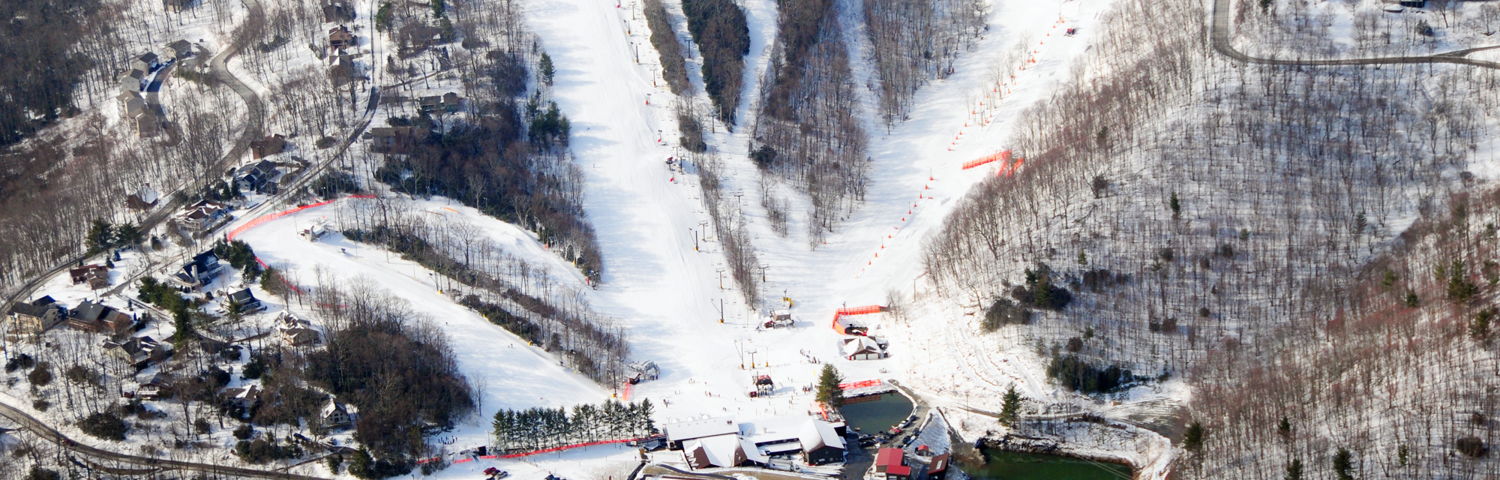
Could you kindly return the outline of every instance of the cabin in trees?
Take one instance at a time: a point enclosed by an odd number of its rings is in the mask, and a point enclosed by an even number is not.
[[[419,98],[419,108],[421,112],[426,114],[447,113],[457,112],[460,108],[462,100],[455,92],[448,92],[440,96],[424,96]]]
[[[69,275],[74,285],[83,284],[87,284],[93,289],[99,289],[109,287],[108,272],[108,267],[96,264],[92,264],[69,269]]]
[[[296,317],[284,311],[278,319],[278,334],[285,343],[289,346],[297,347],[317,345],[321,343],[321,334],[316,330],[312,328],[310,322]]]
[[[351,83],[360,79],[358,72],[354,64],[352,56],[346,53],[340,53],[335,59],[334,63],[329,68],[329,75],[331,83],[336,87],[340,87]]]
[[[914,479],[912,467],[907,462],[904,451],[898,448],[885,447],[878,450],[874,465],[875,473],[874,480],[910,480]]]
[[[144,72],[150,72],[161,66],[161,59],[156,53],[150,52],[145,52],[132,59],[130,65],[132,69]]]
[[[223,270],[220,261],[211,249],[193,257],[192,261],[187,263],[177,272],[171,278],[178,283],[189,288],[201,288],[213,282]]]
[[[350,414],[346,405],[331,396],[328,402],[324,406],[320,412],[320,416],[323,428],[334,429],[349,428],[352,424],[353,418]]]
[[[192,55],[193,53],[193,47],[192,43],[184,39],[179,39],[174,41],[164,44],[164,51],[165,56],[170,56],[169,59],[173,61],[180,61]]]
[[[133,119],[138,115],[145,111],[145,103],[137,90],[122,90],[116,98],[119,105],[122,118]]]
[[[122,91],[133,92],[138,92],[143,88],[142,84],[146,76],[146,72],[138,69],[126,69],[118,78],[119,86]]]
[[[134,324],[134,320],[130,316],[111,307],[98,303],[86,300],[70,312],[69,316],[66,322],[70,327],[85,331],[108,334],[117,336],[129,331]]]
[[[149,185],[144,185],[133,194],[126,197],[125,202],[126,207],[132,210],[142,211],[149,210],[157,205],[159,201],[159,193]]]
[[[45,296],[28,303],[15,303],[8,312],[10,332],[24,334],[37,334],[46,331],[61,322],[66,311],[49,296]]]
[[[344,25],[340,25],[329,30],[328,37],[328,43],[330,48],[336,50],[341,50],[356,45],[356,36]]]
[[[423,130],[417,127],[404,126],[406,127],[382,127],[370,129],[368,135],[372,140],[371,151],[376,153],[397,154],[403,154],[410,153],[425,134]]]

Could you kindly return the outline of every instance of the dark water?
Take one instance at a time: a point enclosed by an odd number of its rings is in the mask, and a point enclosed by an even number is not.
[[[850,429],[858,428],[860,432],[871,434],[886,430],[899,423],[912,413],[913,405],[909,399],[897,393],[892,392],[883,394],[847,399],[841,411]]]
[[[964,468],[966,473],[978,480],[1127,480],[1131,478],[1131,471],[1127,466],[1052,455],[985,450],[986,464],[980,468]]]

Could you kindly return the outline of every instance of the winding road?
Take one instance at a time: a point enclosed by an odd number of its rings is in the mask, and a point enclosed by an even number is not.
[[[1462,49],[1423,56],[1370,57],[1364,58],[1332,59],[1283,59],[1252,56],[1238,50],[1232,45],[1230,26],[1233,0],[1215,0],[1212,15],[1211,41],[1213,49],[1222,55],[1241,62],[1256,64],[1298,66],[1384,65],[1393,64],[1435,64],[1440,63],[1476,66],[1485,68],[1500,69],[1500,62],[1472,59],[1466,56],[1472,53],[1500,48],[1500,45]]]

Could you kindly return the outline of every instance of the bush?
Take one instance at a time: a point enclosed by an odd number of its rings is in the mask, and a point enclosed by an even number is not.
[[[299,446],[295,445],[282,446],[265,439],[256,439],[254,440],[242,440],[236,443],[234,451],[237,456],[250,463],[265,463],[270,461],[302,457],[303,451]]]
[[[114,414],[109,412],[92,413],[79,424],[79,428],[84,432],[95,437],[108,440],[123,441],[129,428],[126,422]]]
[[[36,410],[45,412],[51,407],[51,403],[45,400],[41,399],[35,399],[32,403],[32,407]]]
[[[1114,365],[1104,368],[1097,367],[1073,355],[1054,357],[1047,367],[1047,375],[1056,380],[1063,386],[1072,390],[1087,393],[1105,393],[1113,391],[1134,380],[1134,376],[1129,370],[1125,370]]]
[[[34,358],[27,354],[22,353],[7,361],[4,367],[6,373],[12,373],[20,369],[27,369],[32,368],[35,364]]]
[[[57,472],[53,470],[43,468],[38,465],[33,465],[30,469],[24,480],[61,480],[62,476]]]
[[[997,298],[993,304],[987,309],[982,324],[983,330],[987,332],[993,331],[1005,325],[1022,325],[1030,323],[1032,313],[1028,310],[1012,301],[1002,298]]]
[[[1054,284],[1053,273],[1048,265],[1040,264],[1034,269],[1026,269],[1025,274],[1025,284],[1014,288],[1011,293],[1014,299],[1024,305],[1036,308],[1042,308],[1056,311],[1064,309],[1072,300],[1072,294],[1064,288]]]
[[[1486,455],[1488,448],[1480,438],[1473,436],[1466,436],[1455,441],[1455,449],[1462,454],[1471,458],[1479,458]]]
[[[44,361],[37,364],[27,376],[28,380],[35,386],[40,387],[50,384],[54,377],[51,371],[51,367],[50,363]]]
[[[235,438],[241,440],[247,440],[254,435],[254,429],[252,425],[248,424],[244,424],[234,429],[232,433]]]

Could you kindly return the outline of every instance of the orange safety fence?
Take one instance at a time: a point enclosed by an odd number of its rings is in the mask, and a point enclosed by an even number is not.
[[[1012,154],[1011,150],[1005,150],[1000,152],[966,162],[963,165],[963,169],[970,169],[998,161],[1006,161],[1010,159]]]
[[[290,209],[261,216],[254,219],[230,231],[227,235],[227,240],[232,240],[240,234],[244,232],[268,222],[273,221],[282,217],[309,209],[328,205],[347,198],[355,198],[372,199],[376,196],[364,194],[366,195],[351,195],[342,198],[326,200],[321,202],[300,206]]]
[[[841,334],[849,334],[839,320],[844,316],[861,315],[885,312],[886,307],[877,305],[863,306],[837,309],[832,319],[832,328],[837,332]]]

